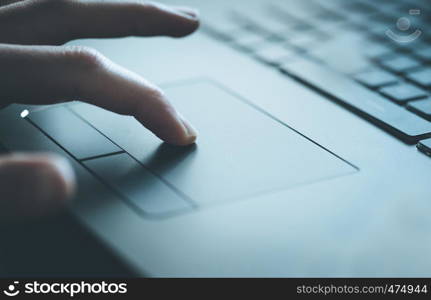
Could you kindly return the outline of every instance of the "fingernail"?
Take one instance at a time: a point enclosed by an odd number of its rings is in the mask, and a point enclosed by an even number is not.
[[[190,18],[190,17],[195,20],[198,19],[199,15],[199,11],[197,9],[186,7],[177,7],[176,10],[187,17]]]
[[[197,136],[197,132],[195,128],[181,115],[180,114],[180,118],[185,129],[186,129],[186,133],[188,140],[192,143],[196,140]]]

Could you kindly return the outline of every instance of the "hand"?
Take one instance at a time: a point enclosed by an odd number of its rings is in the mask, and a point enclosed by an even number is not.
[[[175,37],[185,36],[195,31],[199,25],[197,14],[194,10],[183,7],[170,7],[159,4],[142,2],[138,0],[128,0],[120,2],[113,0],[1,0],[0,5],[0,107],[7,106],[13,102],[27,104],[48,104],[76,100],[84,101],[120,114],[131,115],[165,142],[177,145],[187,145],[194,142],[197,134],[191,125],[178,114],[160,89],[139,76],[117,65],[91,48],[72,46],[60,46],[68,41],[79,38],[99,38],[133,36],[152,36],[161,35]],[[32,216],[38,216],[63,208],[74,189],[74,178],[72,169],[64,158],[51,155],[27,155],[21,154],[0,157],[0,216],[4,219]]]

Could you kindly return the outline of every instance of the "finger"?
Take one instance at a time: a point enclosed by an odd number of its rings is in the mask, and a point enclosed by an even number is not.
[[[0,192],[2,196],[0,202],[0,218],[3,220],[14,220],[22,218],[42,216],[59,210],[65,207],[74,189],[74,178],[73,171],[68,163],[64,158],[52,155],[44,154],[35,155],[15,154],[13,155],[0,157]]]
[[[176,112],[161,90],[141,77],[115,64],[95,51],[90,49],[81,47],[20,46],[2,45],[0,49],[0,65],[2,69],[0,79],[4,88],[0,89],[0,99],[8,99],[12,102],[31,104],[42,104],[55,103],[61,101],[81,100],[118,113],[133,116],[164,141],[177,145],[187,145],[193,143],[196,138],[196,132],[186,120]]]
[[[70,31],[76,38],[87,37],[117,37],[133,35],[138,36],[149,36],[164,35],[176,37],[181,37],[189,34],[193,32],[197,29],[199,23],[195,12],[184,8],[180,9],[157,3],[149,3],[141,1],[125,1],[121,2],[107,1],[80,1],[70,14],[80,18],[81,22],[77,23],[71,24]]]
[[[147,3],[139,0],[115,1],[111,0],[106,1],[96,0],[89,1],[77,0],[30,0],[19,6],[7,6],[0,9],[0,42],[18,44],[62,44],[70,40],[81,38],[95,38],[137,36],[153,36],[160,35],[176,37],[182,37],[195,31],[199,25],[196,11],[182,7],[177,8],[154,3]]]

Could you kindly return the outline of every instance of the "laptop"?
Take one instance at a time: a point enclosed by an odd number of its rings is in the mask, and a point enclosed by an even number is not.
[[[67,157],[75,169],[79,188],[71,211],[76,218],[139,275],[157,277],[322,277],[429,276],[431,272],[430,210],[431,136],[431,35],[431,9],[425,1],[413,0],[324,0],[271,0],[225,1],[171,0],[164,3],[189,5],[201,10],[202,30],[181,41],[166,38],[106,40],[82,40],[71,43],[93,47],[114,61],[162,86],[174,106],[192,122],[200,133],[197,144],[187,147],[175,147],[164,144],[131,117],[121,116],[81,102],[41,107],[14,105],[0,111],[0,144],[12,151],[50,151]]]

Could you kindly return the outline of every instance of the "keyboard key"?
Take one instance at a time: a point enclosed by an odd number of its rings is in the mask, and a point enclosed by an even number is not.
[[[417,147],[420,151],[429,156],[431,156],[431,139],[425,139],[427,140],[420,141],[417,145]]]
[[[297,55],[293,50],[288,49],[282,44],[271,44],[270,46],[264,47],[260,49],[255,52],[255,57],[267,63],[275,65],[279,64],[288,60],[289,59],[291,59]]]
[[[364,15],[371,14],[375,13],[375,7],[370,4],[363,2],[356,2],[352,1],[350,4],[350,0],[348,3],[346,3],[344,8],[351,10]]]
[[[369,42],[364,49],[361,49],[361,52],[368,57],[379,57],[384,55],[390,52],[391,50],[390,46],[386,44],[379,43],[375,43]]]
[[[414,52],[414,55],[418,57],[423,60],[427,61],[431,61],[431,48],[424,48],[419,50],[418,50]]]
[[[407,107],[410,110],[425,118],[429,120],[431,120],[431,99],[424,99],[426,100],[414,101],[409,103]]]
[[[424,87],[431,87],[431,68],[426,68],[428,69],[423,69],[409,73],[407,76],[407,78],[415,83]]]
[[[358,39],[353,37],[350,35],[344,35],[326,42],[316,48],[309,50],[310,56],[325,63],[330,67],[342,73],[349,74],[355,74],[359,72],[373,67],[373,66],[369,59],[360,52],[360,45],[362,44],[362,40],[358,41]],[[346,46],[349,44],[348,51],[343,50]]]
[[[256,9],[248,10],[245,13],[243,10],[234,12],[234,15],[241,19],[245,19],[249,21],[247,22],[253,24],[269,33],[274,33],[283,32],[287,30],[290,31],[290,29],[296,25],[296,21],[289,18],[282,18],[277,15],[275,16],[271,11],[271,7],[266,9],[258,10]]]
[[[392,41],[392,43],[393,47],[402,51],[409,52],[414,52],[425,48],[429,48],[430,46],[422,37],[408,43],[399,43],[395,41]]]
[[[375,24],[368,24],[368,26],[367,31],[371,38],[381,39],[386,37],[385,33],[388,28],[389,27],[385,24],[373,23]],[[364,20],[364,22],[369,22],[366,20]]]
[[[294,25],[295,26],[291,28],[300,32],[300,34],[308,33],[307,32],[316,29],[313,26],[313,25],[302,22],[298,22],[298,23]]]
[[[84,165],[94,172],[101,179],[129,201],[133,205],[146,214],[162,216],[190,210],[194,207],[179,196],[159,179],[134,160],[128,154],[124,153],[116,155],[85,161]]]
[[[306,50],[311,47],[315,47],[327,40],[328,38],[326,34],[322,32],[318,32],[314,31],[314,32],[299,34],[290,38],[287,39],[287,43],[292,46],[297,48]]]
[[[398,81],[398,78],[394,75],[383,70],[375,69],[366,72],[362,72],[354,76],[355,79],[367,86],[372,88],[376,88],[395,83]]]
[[[260,32],[248,30],[244,32],[240,35],[234,38],[231,43],[236,47],[240,48],[241,50],[252,51],[257,49],[261,47],[265,44],[266,44],[269,37],[269,36]]]
[[[226,15],[222,20],[218,17],[211,19],[211,17],[205,20],[203,26],[207,33],[211,34],[213,36],[221,39],[225,41],[229,41],[236,37],[239,32],[246,30],[251,26],[241,18],[235,18],[230,15]]]
[[[292,25],[285,22],[279,19],[270,17],[265,17],[265,20],[260,23],[259,22],[259,26],[271,33],[288,32]]]
[[[282,70],[319,90],[331,96],[337,102],[355,112],[362,117],[370,121],[380,127],[407,143],[415,143],[419,140],[431,136],[431,123],[421,118],[399,106],[387,100],[383,97],[340,74],[329,69],[325,66],[314,62],[299,58],[293,62],[283,65]]]
[[[401,73],[410,69],[412,69],[420,66],[420,62],[410,57],[406,56],[392,56],[390,57],[379,61],[379,62],[382,66],[392,71],[397,73]]]
[[[317,15],[313,16],[319,20],[319,21],[323,22],[340,23],[344,21],[345,21],[345,17],[343,17],[343,16],[328,10],[329,11],[325,11],[319,12]]]
[[[421,89],[413,85],[405,83],[401,83],[399,84],[382,88],[380,91],[383,95],[401,104],[405,103],[409,101],[422,98],[427,97],[427,93]]]
[[[29,114],[29,119],[37,126],[61,146],[73,155],[76,159],[80,160],[98,156],[121,152],[122,150],[103,135],[64,106],[62,106]]]

